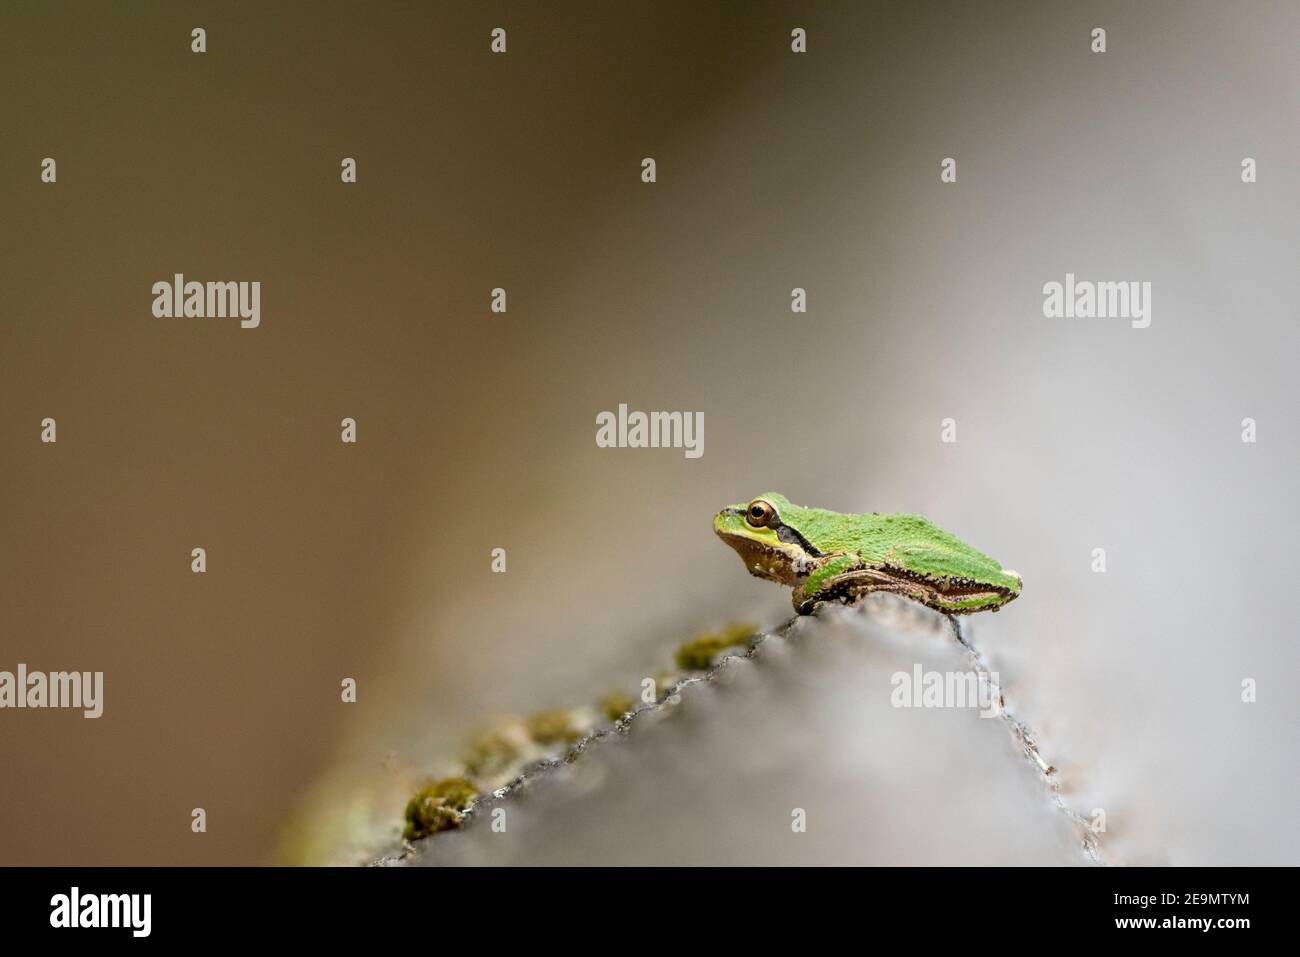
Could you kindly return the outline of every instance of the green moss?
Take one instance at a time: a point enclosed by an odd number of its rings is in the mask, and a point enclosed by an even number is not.
[[[746,643],[758,633],[759,627],[756,623],[748,621],[734,621],[727,624],[723,630],[723,636],[737,644]]]
[[[511,738],[501,731],[490,731],[481,734],[472,740],[462,755],[462,760],[468,773],[475,778],[491,777],[501,773],[518,759],[520,755],[519,748]]]
[[[466,812],[479,793],[470,781],[461,776],[427,782],[408,802],[405,813],[406,822],[403,837],[408,840],[414,840],[442,831],[459,827]]]
[[[748,622],[735,622],[728,624],[721,632],[703,633],[684,643],[677,649],[675,660],[678,667],[684,670],[704,670],[710,667],[718,654],[727,649],[748,643],[757,631],[757,626]]]
[[[574,722],[572,714],[569,710],[558,709],[536,713],[527,719],[528,733],[533,740],[542,745],[569,744],[581,738],[581,731]]]
[[[616,721],[636,706],[633,697],[621,691],[611,691],[603,696],[599,702],[599,706],[609,720]]]

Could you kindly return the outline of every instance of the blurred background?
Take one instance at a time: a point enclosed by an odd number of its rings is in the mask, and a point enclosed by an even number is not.
[[[839,511],[919,511],[1024,575],[1024,596],[975,633],[1051,754],[1067,755],[1079,808],[1105,807],[1134,863],[1297,863],[1298,712],[1292,540],[1298,529],[1296,391],[1300,14],[1291,3],[567,4],[15,4],[0,11],[0,283],[1,669],[104,671],[104,717],[49,711],[0,712],[0,864],[224,864],[323,859],[380,820],[395,834],[409,789],[494,714],[576,704],[654,672],[684,637],[739,616],[777,624],[789,613],[788,593],[749,576],[709,529],[715,510],[769,489]],[[152,284],[178,271],[190,279],[262,281],[262,324],[152,317]],[[1042,285],[1069,272],[1083,279],[1151,281],[1152,321],[1044,319]],[[704,454],[595,447],[595,415],[619,406],[704,413]],[[508,54],[489,54],[489,31],[507,28]],[[791,288],[808,289],[808,313],[790,313]],[[58,420],[58,444],[38,441],[44,416]],[[340,183],[341,158],[357,158],[358,183]],[[916,861],[948,860],[940,844],[914,849]],[[344,415],[359,423],[355,446],[338,440]],[[868,826],[852,834],[865,859],[875,858]],[[42,158],[58,160],[57,184],[39,182]],[[507,289],[508,313],[489,312],[492,288]],[[193,547],[207,548],[208,573],[190,573]],[[190,53],[190,30],[207,29],[207,53]],[[792,28],[807,30],[808,53],[790,52]],[[343,678],[357,679],[358,702],[340,703]],[[944,157],[957,159],[957,183],[939,182]],[[1241,442],[1242,418],[1258,421],[1258,443]],[[193,807],[207,810],[207,833],[190,832]],[[999,793],[963,776],[972,801]],[[641,182],[642,158],[656,158],[658,182]],[[1258,681],[1258,702],[1241,703],[1242,679]],[[1240,181],[1246,156],[1258,160],[1258,183]],[[1107,53],[1089,51],[1096,26],[1107,29]],[[489,569],[495,547],[507,549],[507,574]],[[958,442],[940,443],[940,420],[951,417]]]

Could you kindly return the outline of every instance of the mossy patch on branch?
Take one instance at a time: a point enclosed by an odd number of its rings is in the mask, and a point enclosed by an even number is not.
[[[573,713],[564,709],[557,709],[537,713],[529,717],[527,721],[528,732],[534,741],[541,745],[570,744],[581,738],[582,731],[575,721]]]
[[[747,644],[757,632],[757,626],[748,622],[732,622],[719,632],[703,633],[684,643],[676,650],[675,661],[679,668],[690,671],[706,670],[711,666],[717,655],[729,648]]]
[[[414,840],[442,831],[460,827],[465,813],[479,793],[470,781],[462,777],[453,777],[428,782],[408,802],[405,813],[406,823],[403,836],[406,840]]]
[[[583,737],[602,712],[609,721],[617,721],[636,708],[636,699],[624,691],[610,691],[599,699],[596,711],[589,707],[545,710],[521,720],[517,717],[504,718],[472,737],[461,757],[465,777],[450,777],[429,781],[407,802],[403,838],[414,840],[459,827],[479,794],[499,787],[493,780],[514,775],[546,754],[538,749],[568,748]],[[716,632],[704,633],[681,645],[676,651],[677,672],[661,672],[654,677],[657,685],[664,688],[682,676],[679,672],[709,669],[717,655],[726,649],[749,644],[758,633],[758,626],[749,622],[733,622]]]
[[[628,712],[632,711],[635,706],[635,701],[631,695],[621,691],[610,691],[599,700],[599,706],[607,718],[612,721],[616,721]]]
[[[501,773],[518,759],[521,753],[517,742],[503,730],[498,729],[481,733],[472,740],[462,755],[462,761],[467,772],[476,779],[488,778]]]

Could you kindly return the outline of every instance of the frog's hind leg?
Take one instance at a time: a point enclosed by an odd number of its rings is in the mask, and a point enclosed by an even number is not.
[[[937,611],[949,616],[964,615],[986,610],[997,612],[1001,606],[1016,596],[1002,589],[974,587],[974,583],[962,583],[944,590],[927,588],[925,598],[917,599]]]
[[[815,601],[840,600],[847,604],[858,601],[867,594],[880,591],[901,595],[946,615],[963,615],[990,608],[996,609],[1006,599],[994,591],[960,586],[945,588],[943,582],[881,568],[858,568],[835,575],[825,580],[815,595],[802,595],[798,589],[795,594],[795,609],[804,614],[809,613]]]
[[[871,568],[860,568],[832,576],[823,581],[815,593],[807,594],[803,588],[796,589],[793,596],[796,612],[809,615],[818,601],[839,601],[850,604],[859,600],[868,594],[879,591],[895,593],[921,601],[920,592],[912,582],[905,581],[880,570]]]

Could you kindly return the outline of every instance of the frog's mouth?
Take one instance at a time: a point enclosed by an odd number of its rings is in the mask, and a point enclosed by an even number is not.
[[[714,532],[738,554],[751,574],[787,586],[795,586],[809,573],[809,559],[818,553],[804,548],[804,540],[785,526],[777,528],[754,528],[745,521],[746,505],[724,507],[714,518]]]

